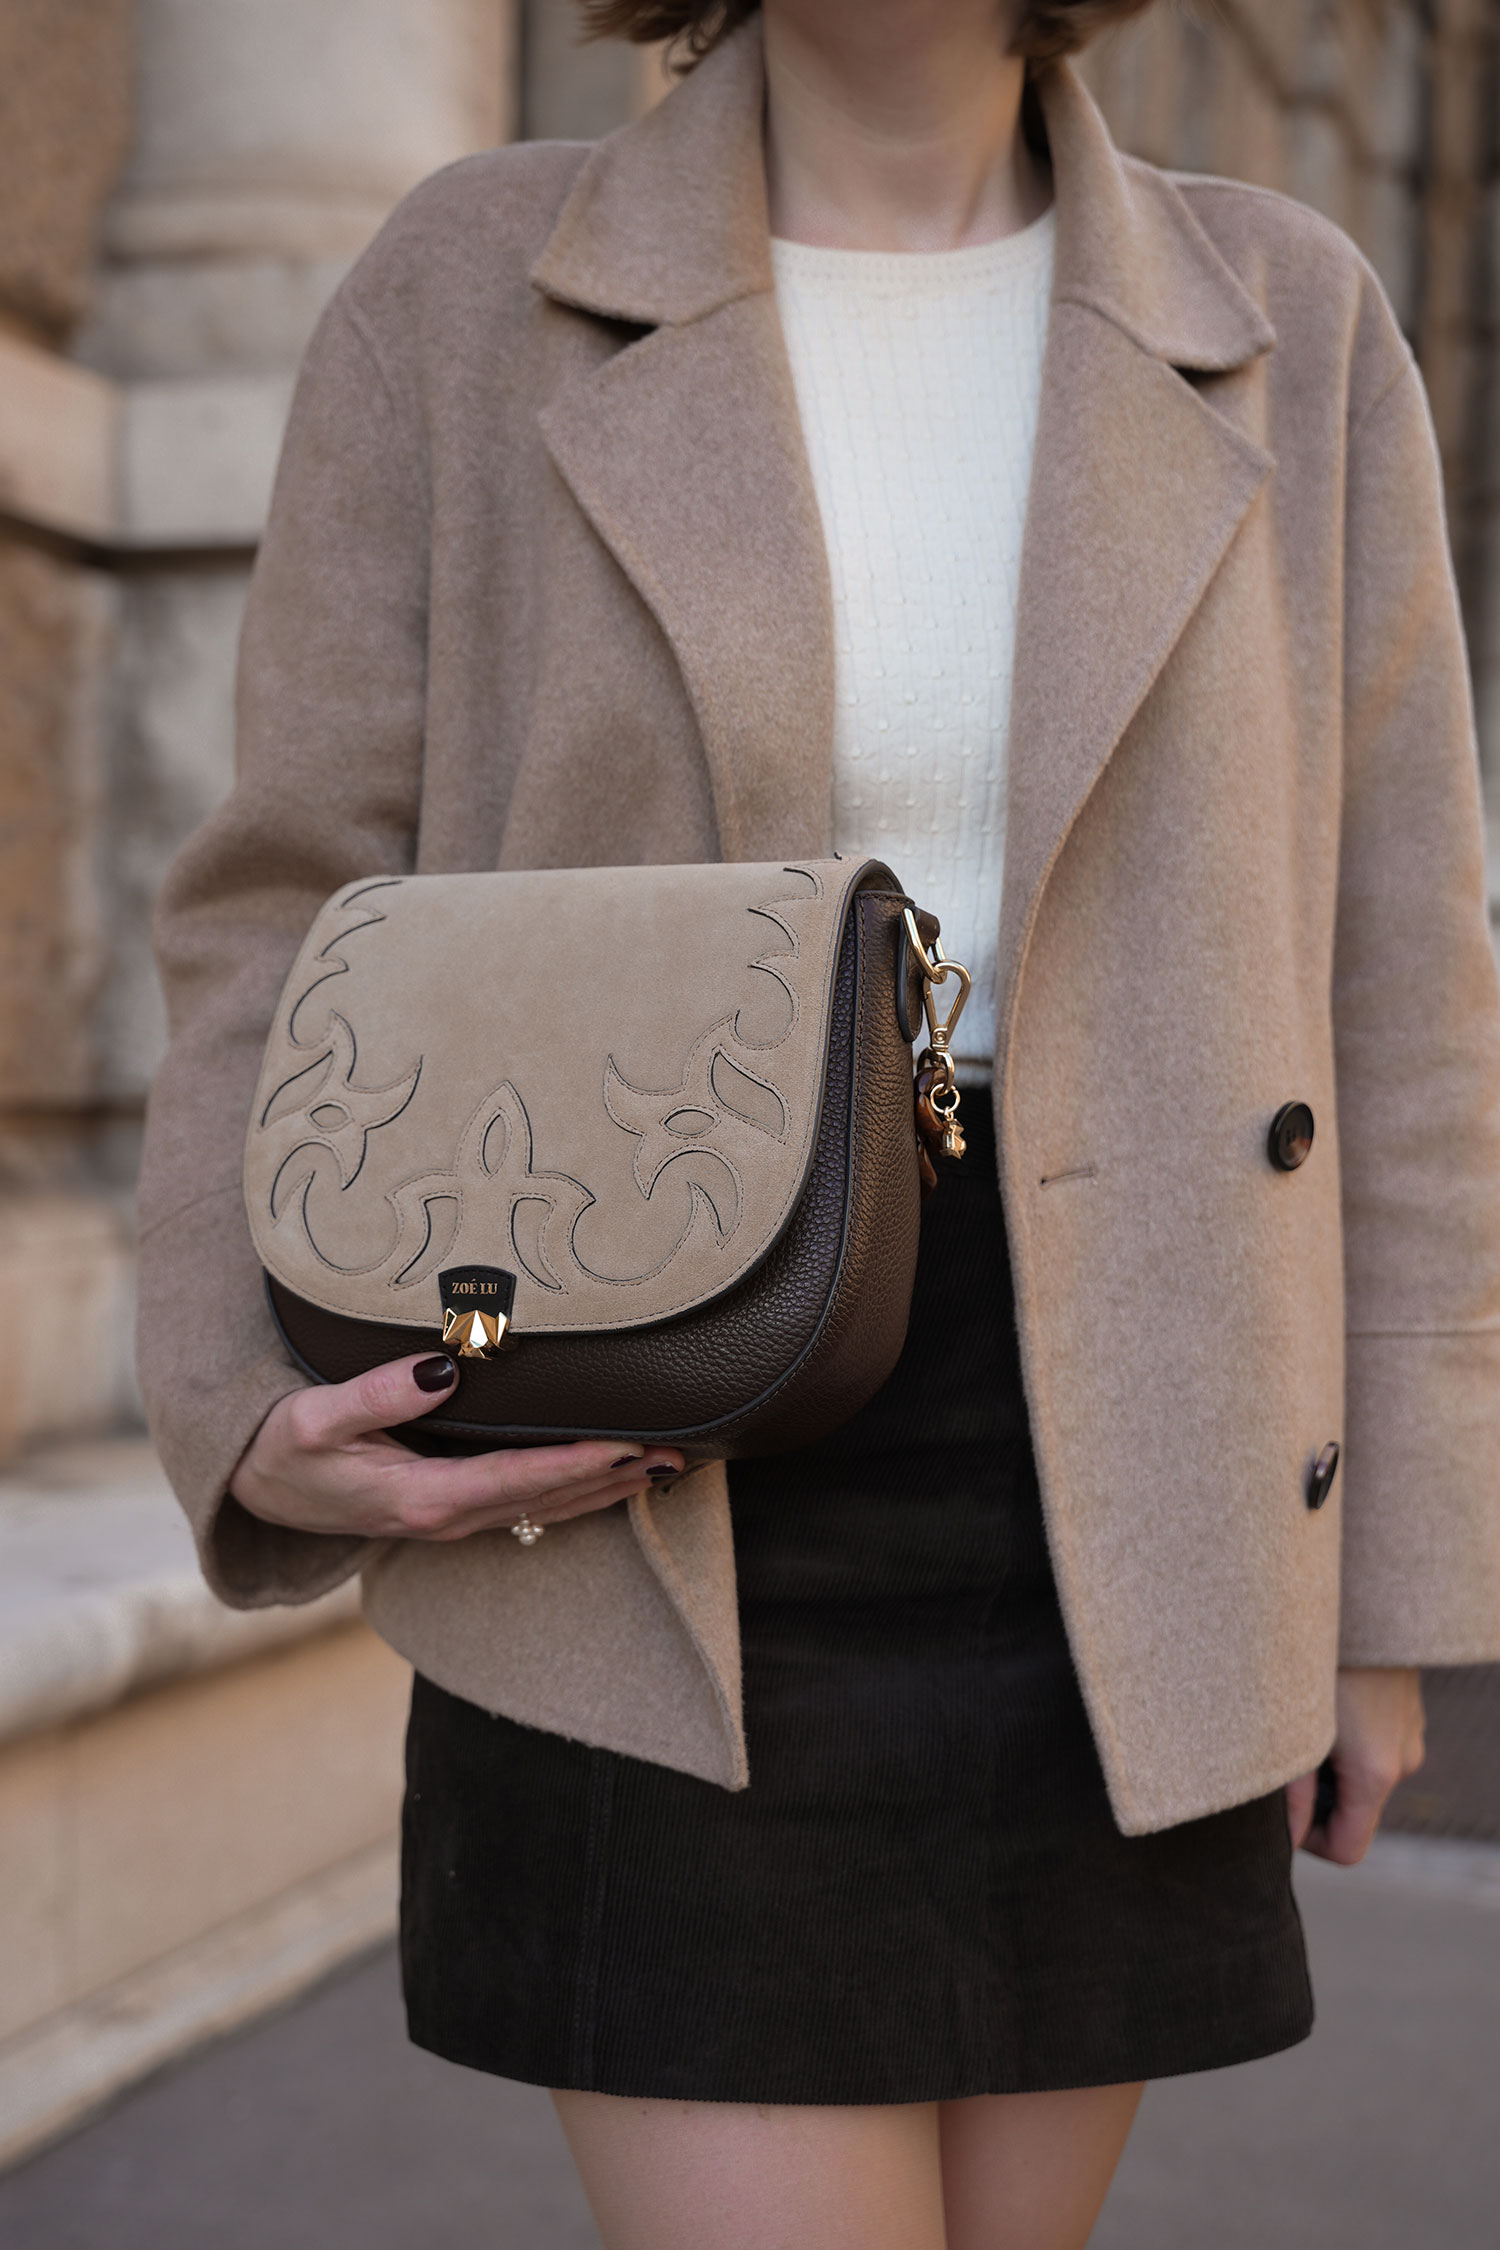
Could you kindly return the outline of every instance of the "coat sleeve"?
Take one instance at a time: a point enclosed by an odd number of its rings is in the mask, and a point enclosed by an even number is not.
[[[242,1148],[264,1039],[297,948],[324,897],[349,879],[412,868],[417,830],[425,695],[429,511],[414,413],[393,394],[346,289],[315,335],[293,405],[266,537],[254,573],[241,643],[237,701],[237,770],[233,794],[179,854],[161,894],[154,933],[169,1015],[169,1048],[149,1106],[141,1192],[140,1372],[151,1426],[169,1476],[193,1524],[206,1577],[220,1597],[239,1607],[310,1600],[353,1573],[368,1543],[277,1528],[251,1517],[225,1490],[236,1462],[273,1403],[303,1381],[281,1347],[266,1304],[241,1197]]]
[[[1394,369],[1351,431],[1346,526],[1345,778],[1333,995],[1348,1317],[1340,1658],[1354,1665],[1449,1664],[1500,1659],[1500,1001],[1487,918],[1483,822],[1468,675],[1444,519],[1436,448],[1420,377],[1392,331]]]

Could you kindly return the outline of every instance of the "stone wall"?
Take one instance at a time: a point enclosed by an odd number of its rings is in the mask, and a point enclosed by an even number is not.
[[[28,1123],[88,1101],[91,1090],[87,1027],[106,949],[98,886],[98,847],[106,782],[104,734],[116,604],[110,580],[64,553],[42,550],[0,512],[0,1165],[17,1122],[23,1142],[36,1142]],[[0,331],[44,349],[64,344],[87,302],[102,210],[129,141],[132,13],[129,0],[7,0],[0,8]],[[0,476],[0,511],[20,502],[13,481]],[[23,1172],[36,1162],[34,1149],[12,1156]]]
[[[277,372],[294,366],[321,305],[350,261],[409,187],[445,162],[509,136],[514,126],[513,13],[504,0],[137,0],[137,126],[129,161],[107,216],[102,263],[80,349],[91,364],[124,377]]]
[[[98,217],[127,149],[131,108],[133,0],[7,0],[0,8],[0,315],[51,341],[64,341],[86,306],[96,256]]]
[[[47,454],[47,430],[27,428],[0,470],[0,1351],[0,1458],[47,1417],[105,1425],[130,1411],[128,1215],[100,1184],[91,1028],[109,949],[102,866],[118,598],[113,580],[66,544],[41,543],[24,517],[29,474]],[[7,0],[0,8],[0,336],[8,345],[9,410],[29,382],[44,411],[47,377],[87,303],[103,207],[129,142],[132,18],[130,0]],[[66,1392],[68,1300],[79,1344],[94,1361],[75,1402]]]

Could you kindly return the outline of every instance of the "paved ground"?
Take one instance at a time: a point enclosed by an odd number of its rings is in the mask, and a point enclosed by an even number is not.
[[[1500,1853],[1396,1839],[1381,1865],[1347,1877],[1310,1866],[1301,1885],[1320,1997],[1320,2027],[1306,2047],[1266,2063],[1153,2088],[1097,2236],[1094,2250],[1493,2250],[1500,2240]],[[191,2060],[0,2183],[0,2244],[7,2250],[599,2250],[545,2095],[445,2067],[404,2044],[392,1955],[385,1951],[279,2016]]]

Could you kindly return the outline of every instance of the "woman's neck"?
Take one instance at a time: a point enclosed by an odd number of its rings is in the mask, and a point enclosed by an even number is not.
[[[779,237],[825,247],[898,252],[944,250],[998,239],[1029,224],[1047,207],[1051,184],[1019,129],[1025,64],[1008,50],[1016,6],[1009,0],[763,0],[767,87],[766,143],[771,229]]]

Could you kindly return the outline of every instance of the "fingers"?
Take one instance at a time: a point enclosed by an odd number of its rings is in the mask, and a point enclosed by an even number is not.
[[[1309,1772],[1286,1785],[1287,1815],[1293,1851],[1303,1847],[1307,1840],[1312,1824],[1316,1793],[1317,1772]]]
[[[1326,1825],[1308,1830],[1306,1849],[1339,1865],[1352,1866],[1362,1862],[1376,1833],[1384,1805],[1402,1776],[1400,1758],[1360,1755],[1336,1745],[1332,1758],[1338,1787],[1336,1801]]]
[[[1419,1677],[1406,1712],[1401,1749],[1401,1779],[1407,1779],[1419,1771],[1425,1762],[1426,1752],[1425,1710]]]
[[[459,1458],[427,1458],[412,1451],[394,1434],[452,1393],[458,1370],[445,1354],[427,1354],[385,1364],[345,1383],[298,1390],[278,1400],[235,1469],[233,1495],[262,1519],[314,1531],[352,1532],[367,1537],[451,1540],[514,1524],[523,1513],[542,1524],[616,1502],[683,1471],[683,1457],[676,1449],[602,1438],[503,1450]]]
[[[445,1354],[428,1354],[382,1364],[348,1381],[298,1392],[294,1402],[294,1430],[297,1443],[308,1449],[334,1449],[375,1433],[398,1427],[430,1411],[451,1393],[459,1375],[455,1362]]]
[[[1344,1866],[1356,1865],[1365,1857],[1378,1825],[1380,1813],[1395,1781],[1379,1784],[1366,1774],[1356,1778],[1339,1769],[1339,1798],[1325,1829],[1318,1831],[1309,1846],[1318,1855]]]
[[[420,1535],[435,1543],[453,1543],[486,1533],[513,1529],[524,1517],[541,1530],[557,1526],[580,1516],[603,1511],[629,1500],[641,1487],[639,1472],[633,1477],[621,1474],[604,1483],[573,1492],[548,1495],[526,1507],[509,1500],[473,1507],[457,1514]]]
[[[1331,1756],[1338,1789],[1335,1807],[1326,1825],[1309,1830],[1306,1849],[1341,1865],[1355,1866],[1367,1853],[1386,1802],[1400,1781],[1418,1768],[1422,1757],[1423,1716],[1420,1677],[1416,1670],[1404,1667],[1367,1668],[1353,1667],[1340,1670],[1337,1688],[1337,1739]]]
[[[499,1451],[457,1459],[412,1461],[404,1476],[401,1512],[404,1536],[448,1540],[515,1523],[523,1513],[542,1523],[564,1520],[570,1515],[613,1504],[653,1484],[681,1473],[684,1458],[675,1449],[591,1440],[553,1446]]]

